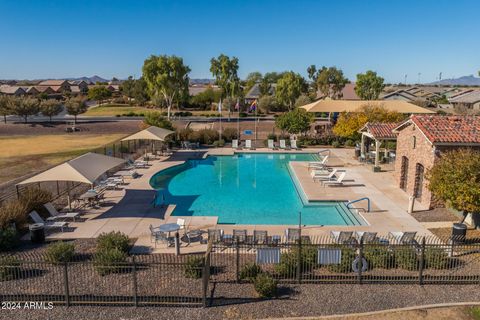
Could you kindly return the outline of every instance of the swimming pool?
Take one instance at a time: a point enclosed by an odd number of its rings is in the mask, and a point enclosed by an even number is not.
[[[288,161],[307,161],[318,160],[314,154],[283,154],[242,153],[231,156],[212,156],[199,160],[190,160],[181,165],[162,170],[153,176],[150,181],[151,186],[158,191],[157,204],[175,204],[176,207],[172,215],[181,216],[218,216],[218,223],[225,224],[245,224],[294,225],[298,224],[299,211],[302,213],[302,224],[309,225],[361,225],[365,223],[359,215],[350,211],[342,202],[310,202],[306,201],[301,190],[297,187],[289,169]]]

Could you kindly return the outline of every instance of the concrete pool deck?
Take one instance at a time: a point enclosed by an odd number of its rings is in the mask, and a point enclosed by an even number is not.
[[[176,206],[153,207],[152,203],[155,192],[149,184],[150,178],[158,171],[181,164],[192,158],[203,158],[209,155],[231,155],[235,152],[230,148],[218,148],[193,151],[179,151],[169,158],[165,157],[152,161],[148,168],[136,170],[142,175],[136,179],[129,179],[122,189],[106,191],[106,204],[96,208],[86,210],[82,217],[84,221],[70,222],[70,230],[63,233],[57,232],[46,236],[49,240],[87,238],[95,238],[103,232],[120,231],[136,239],[133,252],[173,252],[173,248],[166,248],[164,244],[158,244],[156,249],[150,239],[149,225],[158,226],[165,223],[176,222],[178,216],[170,216]],[[323,187],[317,182],[312,181],[306,163],[291,161],[290,166],[309,200],[352,200],[368,196],[372,203],[372,212],[362,214],[369,224],[364,226],[307,226],[302,229],[304,234],[312,236],[326,236],[333,230],[375,231],[380,235],[386,235],[391,231],[416,231],[420,235],[432,235],[425,227],[406,212],[408,204],[408,196],[396,186],[391,171],[374,173],[369,165],[362,165],[353,159],[353,149],[330,149],[329,165],[347,172],[345,187]],[[254,230],[267,230],[270,235],[284,235],[286,228],[299,226],[273,225],[217,225],[217,217],[194,216],[185,218],[188,230],[206,230],[210,228],[221,228],[227,233],[231,233],[233,229],[247,229],[250,235]],[[183,241],[182,252],[202,252],[207,247],[197,242],[188,245]],[[298,151],[270,150],[263,147],[248,152],[298,153]],[[302,153],[317,153],[320,149],[302,149]],[[357,203],[356,207],[366,207],[366,203]],[[426,208],[416,207],[418,211]]]

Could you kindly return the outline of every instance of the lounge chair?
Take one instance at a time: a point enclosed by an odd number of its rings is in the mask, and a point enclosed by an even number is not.
[[[279,264],[280,262],[280,254],[281,256],[280,248],[258,248],[256,254],[256,264]]]
[[[415,241],[416,232],[390,232],[389,234],[394,238],[397,243],[402,244],[417,244],[416,239]]]
[[[43,224],[45,228],[45,229],[49,229],[60,228],[63,233],[65,227],[69,227],[67,222],[59,221],[44,221],[36,211],[32,211],[29,215],[35,223]]]
[[[208,234],[208,238],[209,242],[210,240],[214,242],[214,243],[218,243],[222,241],[223,235],[223,230],[221,229],[209,229],[207,230]]]
[[[296,228],[289,228],[285,230],[285,234],[287,242],[290,243],[295,243],[299,240],[300,236],[300,229]]]
[[[338,244],[350,243],[352,240],[356,240],[353,237],[353,231],[331,231],[331,233],[330,234],[333,241]]]
[[[311,172],[311,176],[314,181],[328,181],[332,180],[336,173],[337,173],[337,169],[335,169],[330,172],[323,172],[313,171]]]
[[[328,161],[329,157],[327,154],[325,157],[323,157],[321,161],[312,161],[308,163],[308,168],[311,169],[321,168],[325,168]]]
[[[292,149],[296,150],[300,150],[302,149],[298,147],[297,144],[297,140],[292,140],[290,141],[291,147]]]
[[[372,243],[376,241],[377,239],[377,232],[373,232],[357,231],[355,234],[356,238],[359,243],[363,241],[363,243]]]
[[[233,232],[233,240],[237,242],[238,243],[245,243],[247,239],[247,230],[238,230],[234,229]]]
[[[67,219],[72,218],[75,222],[76,217],[80,215],[80,213],[76,212],[72,212],[62,213],[58,212],[51,202],[44,204],[44,206],[47,210],[50,213],[51,217],[47,218],[47,221],[50,221],[58,219]]]
[[[280,149],[286,150],[290,150],[290,146],[289,148],[286,144],[286,140],[282,139],[280,140],[279,141],[280,145]]]
[[[332,186],[343,185],[343,181],[346,175],[346,172],[342,172],[338,177],[337,179],[333,180],[326,181],[322,181],[322,184],[325,186]]]
[[[267,231],[261,230],[254,230],[253,235],[253,243],[256,244],[266,244],[268,241],[268,235]]]
[[[268,148],[272,150],[276,150],[276,148],[274,144],[274,140],[272,139],[268,139]]]
[[[238,142],[238,141],[237,139],[233,139],[232,142],[232,148],[238,150],[240,149]]]
[[[245,140],[245,148],[251,150],[255,150],[255,149],[252,145],[252,141],[250,140]]]

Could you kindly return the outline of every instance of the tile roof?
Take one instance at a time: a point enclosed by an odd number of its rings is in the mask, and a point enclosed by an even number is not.
[[[23,88],[19,86],[1,85],[0,88],[0,93],[9,94],[23,94],[26,92]]]
[[[343,89],[342,90],[341,95],[341,99],[344,100],[361,100],[359,96],[356,94],[355,89],[356,84],[354,83],[347,83]],[[321,90],[317,90],[316,98],[324,98],[325,96]]]
[[[480,90],[476,90],[474,91],[457,96],[450,99],[450,102],[455,103],[475,103],[480,101]]]
[[[426,115],[412,115],[410,119],[426,136],[433,144],[438,143],[457,143],[461,144],[468,143],[480,143],[480,116],[456,116]]]
[[[40,82],[39,85],[44,86],[61,86],[63,83],[67,82],[68,85],[68,81],[64,80],[45,80]]]
[[[396,123],[368,123],[360,130],[363,131],[368,131],[374,138],[381,139],[396,139],[396,134],[392,131],[400,124],[395,122]]]

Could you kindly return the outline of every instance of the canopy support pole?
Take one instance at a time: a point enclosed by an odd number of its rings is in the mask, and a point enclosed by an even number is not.
[[[380,144],[381,144],[379,140],[375,139],[375,151],[376,149],[375,158],[375,167],[379,167],[379,162],[380,148]]]
[[[69,209],[70,210],[72,210],[71,201],[70,192],[70,188],[69,181],[66,181],[67,189],[67,201]]]
[[[365,136],[362,132],[361,139],[361,155],[364,156],[365,156]]]

